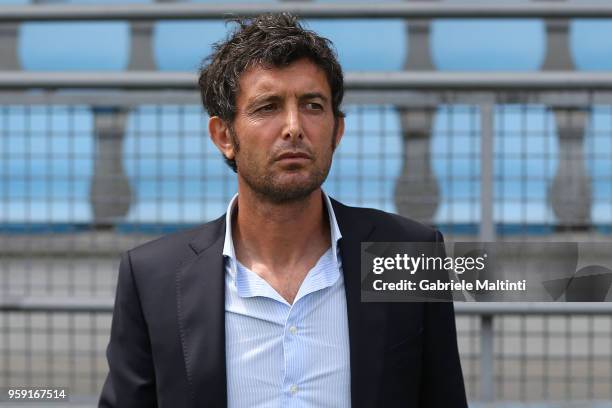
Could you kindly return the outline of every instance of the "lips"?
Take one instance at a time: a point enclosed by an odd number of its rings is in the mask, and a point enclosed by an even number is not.
[[[277,157],[277,161],[288,159],[311,159],[311,156],[305,153],[301,152],[287,152],[282,154]]]

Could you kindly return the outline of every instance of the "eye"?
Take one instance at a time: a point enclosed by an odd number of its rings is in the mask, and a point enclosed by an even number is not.
[[[311,103],[307,103],[306,106],[309,110],[323,110],[323,106],[321,104],[314,102],[309,102]]]
[[[273,111],[276,107],[275,104],[267,104],[257,109],[257,112],[269,112]]]

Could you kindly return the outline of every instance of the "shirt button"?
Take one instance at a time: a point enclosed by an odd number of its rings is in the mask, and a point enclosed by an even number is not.
[[[290,387],[290,391],[292,395],[295,395],[297,393],[298,389],[297,385],[293,385]]]
[[[295,335],[297,332],[297,327],[295,326],[291,326],[289,329],[290,333]]]

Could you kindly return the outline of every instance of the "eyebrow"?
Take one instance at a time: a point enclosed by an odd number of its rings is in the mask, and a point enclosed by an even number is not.
[[[312,99],[316,99],[316,98],[320,99],[324,102],[327,102],[327,97],[326,97],[322,94],[318,92],[310,92],[312,93],[308,93],[301,95],[299,99],[304,100]]]
[[[247,105],[247,109],[250,109],[260,104],[268,102],[277,102],[283,99],[279,96],[274,94],[265,94],[254,97]],[[321,99],[324,103],[329,99],[321,93],[317,92],[310,92],[301,95],[298,99],[302,100]]]
[[[267,102],[276,102],[281,100],[282,98],[277,95],[271,94],[263,94],[265,95],[260,95],[255,97],[247,103],[247,109],[250,109],[262,103]]]

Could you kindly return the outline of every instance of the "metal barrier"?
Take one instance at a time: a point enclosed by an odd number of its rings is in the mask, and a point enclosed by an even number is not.
[[[216,19],[223,19],[229,16],[239,16],[248,17],[271,12],[290,12],[304,18],[328,19],[349,18],[387,19],[392,18],[412,19],[451,18],[606,18],[612,17],[612,6],[606,3],[592,4],[558,2],[552,8],[549,3],[506,4],[500,3],[463,3],[440,2],[423,3],[416,2],[370,4],[361,2],[338,4],[316,4],[305,2],[267,3],[253,4],[193,4],[189,3],[159,4],[89,5],[60,5],[4,6],[0,12],[0,22],[45,21],[130,20],[128,21]]]
[[[512,400],[565,399],[602,400],[612,398],[609,383],[612,370],[612,318],[612,303],[455,303],[458,325],[458,336],[468,394],[472,400],[487,401]],[[103,383],[106,371],[104,355],[113,303],[110,299],[70,298],[13,297],[0,299],[4,330],[0,334],[3,345],[3,364],[4,370],[0,371],[5,386],[34,386],[39,385],[65,387],[72,391],[75,401],[92,400]],[[608,343],[607,351],[601,350],[600,343]],[[583,328],[585,333],[576,333],[577,327]],[[24,357],[20,361],[14,357],[20,354]]]
[[[119,252],[164,233],[204,221],[222,213],[234,186],[232,174],[224,168],[217,151],[206,145],[206,129],[192,73],[155,73],[151,47],[152,20],[225,18],[228,14],[248,16],[267,11],[288,11],[310,18],[406,18],[412,52],[402,72],[346,73],[348,126],[327,184],[328,192],[347,203],[381,208],[439,225],[448,240],[477,239],[485,241],[523,239],[586,241],[609,240],[612,209],[605,189],[610,178],[612,119],[612,73],[571,72],[567,21],[554,19],[612,17],[611,4],[538,3],[516,4],[399,3],[395,4],[319,4],[293,3],[254,5],[173,4],[82,6],[45,5],[1,7],[0,99],[0,260],[0,387],[19,385],[70,386],[74,394],[85,397],[96,395],[106,372],[105,353]],[[456,304],[459,342],[470,400],[612,400],[612,308],[607,304],[465,304]],[[542,73],[462,73],[434,72],[428,50],[430,18],[545,18],[549,44]],[[72,20],[125,20],[131,22],[132,46],[128,73],[36,73],[19,71],[16,53],[17,22]],[[504,124],[509,116],[515,125]]]
[[[2,384],[67,384],[80,396],[95,395],[105,375],[104,347],[107,341],[112,295],[119,252],[167,231],[163,222],[142,228],[147,222],[136,217],[129,223],[119,223],[114,229],[106,230],[74,221],[76,227],[63,231],[56,226],[27,223],[15,232],[6,228],[0,236],[2,304],[2,368],[0,375]],[[612,399],[602,384],[608,384],[612,376],[606,373],[612,361],[605,338],[612,337],[612,324],[606,314],[610,312],[608,304],[579,306],[573,304],[519,305],[483,305],[457,304],[459,339],[469,396],[473,400],[490,401],[502,399]],[[374,141],[391,146],[379,149],[374,158],[398,159],[402,134],[389,128],[390,117],[402,111],[451,116],[444,109],[465,114],[475,123],[481,123],[480,132],[470,127],[468,157],[479,157],[481,173],[469,172],[473,184],[480,186],[480,194],[472,197],[474,206],[481,203],[478,229],[466,232],[447,224],[446,239],[479,238],[513,239],[514,235],[496,231],[492,207],[503,199],[493,195],[495,183],[507,183],[503,177],[493,180],[493,165],[503,151],[493,154],[494,141],[504,137],[494,125],[507,108],[492,105],[497,100],[530,101],[546,95],[561,111],[571,112],[589,107],[594,99],[606,104],[607,94],[589,90],[566,92],[472,92],[463,82],[464,91],[414,91],[382,92],[349,90],[347,97],[353,104],[367,97],[369,103],[381,104],[391,98],[394,107],[355,104],[349,107],[349,118],[356,117],[358,127],[348,126],[344,142],[349,150],[339,150],[336,162],[342,172],[330,176],[331,186],[336,186],[340,199],[347,179],[363,183],[369,177],[361,169],[352,174],[343,169],[356,158],[364,163],[371,157]],[[174,114],[181,118],[173,136],[185,143],[163,150],[162,127],[146,128],[144,122],[163,123],[166,109],[158,105],[144,109],[137,105],[159,101],[165,94],[159,91],[142,92],[115,91],[99,97],[112,99],[118,107],[123,100],[133,112],[132,129],[125,134],[130,147],[123,156],[124,175],[136,191],[146,182],[160,182],[152,199],[158,212],[168,197],[163,195],[163,181],[215,183],[220,179],[225,191],[216,199],[221,210],[233,188],[228,184],[229,174],[211,174],[213,168],[224,169],[216,153],[193,144],[196,138],[205,140],[204,127],[190,125],[191,117],[201,116],[196,95],[190,92],[173,92]],[[37,114],[43,122],[52,121],[55,114],[68,116],[69,123],[89,109],[78,105],[98,98],[92,90],[84,93],[50,95],[22,94],[4,109],[1,123],[7,123],[8,111],[20,102],[24,123],[34,123]],[[205,170],[162,175],[139,164],[152,159],[151,169],[161,168],[167,160],[206,160],[216,164]],[[49,161],[77,161],[84,152],[70,153],[70,145],[93,130],[69,126],[66,155],[52,156],[53,149],[41,155]],[[592,240],[610,238],[591,229],[566,234],[550,229],[547,239]],[[34,131],[40,123],[22,129],[24,146],[43,135],[49,141],[64,134],[51,129]],[[455,129],[452,125],[438,132],[437,140],[449,140],[467,129]],[[550,355],[544,350],[534,357],[527,347],[534,342],[548,345],[556,354]],[[380,129],[375,131],[359,124],[367,115],[379,117]],[[559,369],[579,369],[582,388],[568,375],[558,376]],[[177,208],[184,213],[190,208],[185,195],[189,185],[185,183]],[[354,204],[368,202],[364,189],[355,188]],[[433,162],[448,160],[445,152],[433,149],[429,155]],[[440,183],[452,182],[457,175],[438,173]],[[378,176],[395,185],[399,180],[383,171]],[[587,354],[579,354],[571,347],[574,337]],[[575,160],[597,160],[596,150]],[[534,329],[534,321],[541,326],[558,326],[555,331]],[[5,165],[19,155],[9,154],[7,148],[3,157]],[[379,206],[389,205],[393,195],[379,198]],[[209,203],[215,197],[209,192],[198,199]],[[451,103],[462,106],[467,97],[468,108],[441,107]],[[81,175],[76,168],[67,175],[77,180]],[[524,144],[518,153],[529,156],[528,144]],[[527,116],[532,107],[518,109],[521,116]],[[101,172],[112,183],[117,174]],[[40,153],[23,150],[24,159]],[[527,239],[529,224],[523,219],[525,230],[522,239]],[[585,337],[573,326],[587,327]],[[50,201],[55,197],[52,190],[42,199]],[[203,220],[214,214],[197,211]],[[589,130],[585,136],[600,137],[599,133]],[[532,131],[529,138],[548,137]],[[522,132],[518,140],[526,141],[527,132]],[[531,388],[533,384],[541,385],[541,392]],[[562,321],[554,323],[553,316],[562,316]],[[612,117],[612,109],[607,108],[604,115]],[[39,174],[44,181],[52,172]],[[514,377],[505,374],[503,370],[512,370]],[[604,130],[602,134],[607,140],[610,131]],[[8,181],[10,173],[4,171],[4,180]],[[5,195],[3,209],[10,203]],[[135,199],[130,204],[137,206],[142,203]],[[12,134],[5,127],[2,135]],[[37,180],[31,174],[26,180]],[[118,156],[110,156],[115,164]]]

